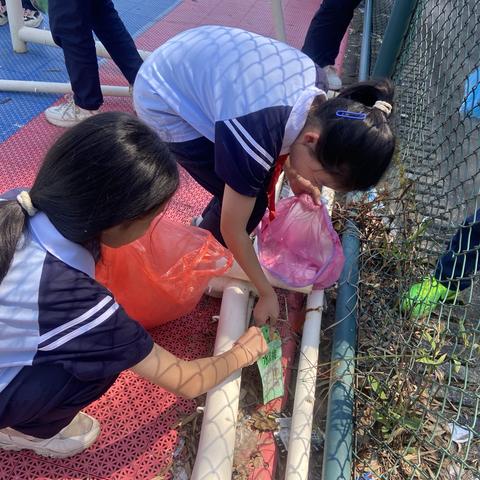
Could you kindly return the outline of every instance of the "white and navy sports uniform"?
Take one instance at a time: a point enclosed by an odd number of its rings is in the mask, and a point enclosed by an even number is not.
[[[278,41],[239,29],[221,26],[203,26],[183,32],[169,40],[149,56],[140,69],[134,85],[134,105],[139,117],[156,130],[164,141],[169,142],[180,163],[196,181],[213,194],[214,198],[203,214],[202,227],[210,230],[222,242],[219,229],[220,207],[225,183],[240,194],[258,198],[247,229],[253,230],[263,216],[267,203],[265,192],[276,161],[280,155],[288,154],[290,147],[304,126],[308,112],[315,97],[326,93],[318,87],[326,88],[325,76],[309,57],[298,50]]]
[[[36,437],[48,438],[54,435],[69,423],[80,409],[98,398],[110,387],[120,372],[133,366],[145,358],[153,349],[153,341],[143,327],[128,317],[109,291],[94,280],[94,261],[90,253],[81,246],[66,239],[57,231],[44,213],[38,213],[28,220],[28,225],[18,246],[9,270],[0,285],[0,428],[9,427]]]

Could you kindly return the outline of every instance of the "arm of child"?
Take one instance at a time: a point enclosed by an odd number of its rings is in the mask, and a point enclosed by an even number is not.
[[[150,355],[130,369],[136,374],[169,391],[186,398],[194,398],[206,392],[224,380],[237,370],[253,363],[268,352],[268,347],[260,330],[256,327],[250,327],[237,341],[231,349],[221,355],[189,361],[181,360],[155,343]]]
[[[259,298],[253,313],[256,324],[260,325],[266,323],[269,319],[274,322],[278,318],[279,310],[277,295],[267,279],[260,265],[249,236],[246,231],[246,226],[252,212],[256,199],[255,197],[250,197],[240,194],[225,184],[221,216],[221,232],[227,246],[241,267],[255,286],[259,294]]]

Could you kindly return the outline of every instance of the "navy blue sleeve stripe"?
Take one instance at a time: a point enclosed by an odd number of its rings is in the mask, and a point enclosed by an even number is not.
[[[232,133],[236,139],[239,144],[241,145],[245,152],[247,152],[249,156],[259,164],[266,170],[269,170],[271,166],[257,153],[253,151],[240,134],[235,128],[235,127],[230,119],[224,122],[227,127]]]
[[[69,341],[81,335],[99,325],[107,320],[116,312],[119,306],[116,302],[107,309],[107,310],[94,320],[88,323],[87,323],[56,340],[42,347],[38,347],[40,351],[48,351],[53,350],[63,345]]]
[[[45,343],[48,340],[72,328],[73,327],[82,323],[89,319],[104,308],[109,303],[113,302],[113,298],[110,296],[106,296],[99,302],[81,315],[68,322],[62,324],[58,327],[51,330],[44,334],[39,337],[39,344]]]

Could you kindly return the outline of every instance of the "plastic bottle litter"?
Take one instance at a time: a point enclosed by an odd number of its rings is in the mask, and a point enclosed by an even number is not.
[[[355,480],[374,480],[373,473],[371,472],[364,472],[361,476],[357,477],[357,479]]]
[[[472,432],[468,429],[464,427],[453,422],[448,423],[448,428],[452,436],[452,441],[460,445],[468,442],[472,437]]]
[[[281,454],[287,454],[291,427],[291,417],[280,417],[275,419],[278,425],[278,430],[274,432],[274,437],[279,448]],[[311,437],[311,446],[314,451],[319,451],[323,444],[324,440],[324,434],[319,430],[313,430]]]

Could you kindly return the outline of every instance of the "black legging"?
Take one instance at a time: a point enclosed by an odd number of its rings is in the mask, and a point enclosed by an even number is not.
[[[361,0],[324,0],[321,6],[314,16],[308,29],[302,51],[310,57],[315,63],[321,67],[334,64],[339,51],[341,41],[352,18],[355,9]]]

